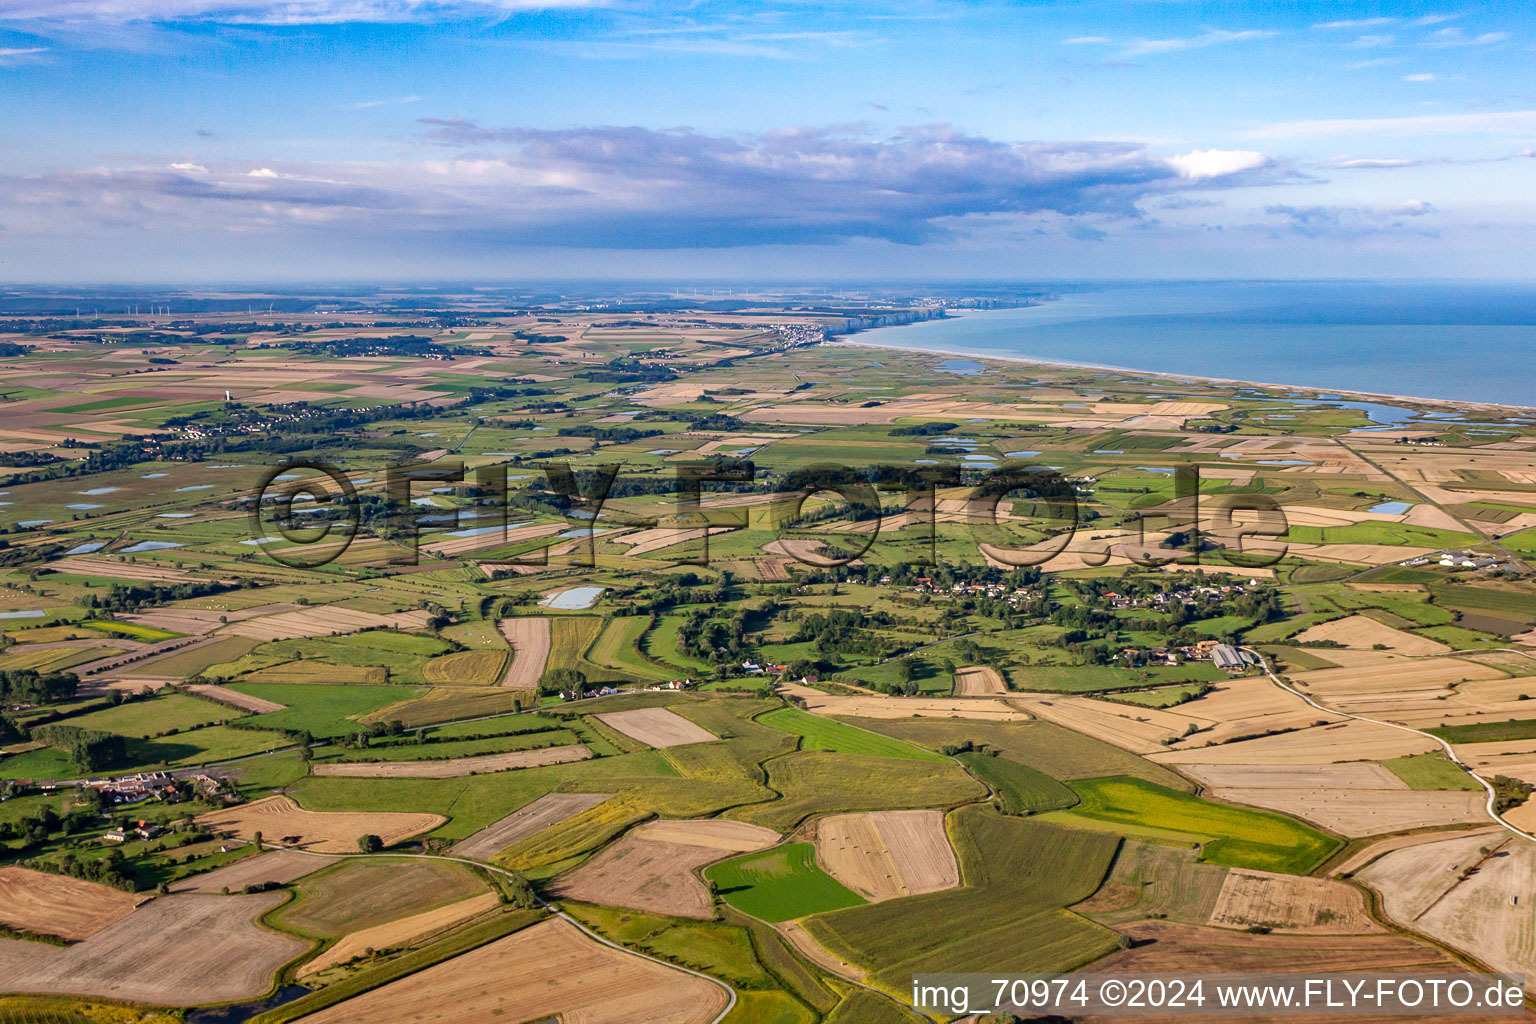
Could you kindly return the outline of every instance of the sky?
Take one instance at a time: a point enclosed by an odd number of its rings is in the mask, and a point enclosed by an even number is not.
[[[0,281],[19,283],[248,283],[558,279],[975,280],[1314,278],[1531,279],[1536,273],[1536,18],[1523,3],[1254,3],[1163,0],[820,2],[813,0],[651,3],[625,0],[0,0]]]

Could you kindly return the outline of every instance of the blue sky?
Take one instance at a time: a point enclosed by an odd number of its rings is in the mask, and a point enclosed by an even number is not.
[[[1536,273],[1536,18],[1519,4],[1098,2],[700,3],[336,0],[0,0],[0,280],[122,282],[507,279],[533,277],[872,279],[1147,277],[1529,277]]]

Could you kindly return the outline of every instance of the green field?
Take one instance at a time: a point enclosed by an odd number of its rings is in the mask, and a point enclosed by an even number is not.
[[[741,911],[769,922],[780,922],[830,910],[860,905],[867,902],[816,866],[814,844],[794,843],[714,864],[705,870],[705,878],[714,883],[722,898]]]
[[[68,719],[65,724],[86,729],[114,733],[128,737],[141,738],[172,732],[179,732],[207,725],[235,720],[247,714],[240,710],[184,694],[167,693],[156,697],[135,699],[117,707],[91,713]]]
[[[486,887],[467,866],[446,862],[392,858],[350,859],[307,877],[294,885],[298,897],[275,912],[272,920],[285,929],[316,938],[332,938],[401,917],[430,910],[486,891]]]
[[[1381,764],[1414,790],[1436,790],[1481,791],[1483,786],[1439,753],[1408,756],[1384,761]]]
[[[1000,809],[1008,815],[1025,815],[1071,807],[1079,801],[1076,793],[1064,784],[1030,767],[1003,757],[980,753],[971,752],[958,755],[959,760],[976,776],[996,791]]]
[[[248,720],[249,724],[268,729],[307,731],[317,737],[335,737],[357,732],[357,719],[369,712],[421,694],[423,688],[394,685],[344,685],[257,683],[235,683],[231,688],[245,694],[287,705],[283,710],[257,715]]]
[[[935,762],[945,762],[946,758],[917,746],[860,729],[832,719],[785,707],[759,716],[757,722],[802,737],[802,750],[816,750]]]
[[[1502,742],[1536,738],[1536,719],[1513,719],[1503,722],[1481,722],[1472,724],[1431,728],[1426,731],[1454,744],[1484,742]]]
[[[1305,874],[1341,846],[1339,841],[1284,815],[1216,803],[1127,776],[1073,781],[1071,785],[1083,802],[1072,810],[1052,812],[1046,820],[1079,827],[1093,823],[1123,830],[1125,835],[1202,844],[1202,859],[1210,863],[1295,874]]]
[[[983,972],[1055,972],[1076,968],[1119,948],[1116,933],[1063,909],[1091,896],[1107,873],[1120,841],[1107,834],[1053,827],[1034,820],[1005,817],[986,807],[963,807],[950,817],[964,887],[819,915],[804,923],[814,936],[836,954],[870,970],[879,987],[898,995],[910,987],[912,973],[930,971]]]
[[[780,800],[734,808],[725,815],[787,832],[812,814],[842,811],[940,807],[982,798],[985,790],[957,765],[943,758],[943,763],[821,751],[803,751],[782,756],[765,763],[769,786],[783,794]]]

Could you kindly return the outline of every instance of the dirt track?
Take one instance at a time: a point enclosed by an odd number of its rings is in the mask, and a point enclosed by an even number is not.
[[[520,617],[501,620],[498,625],[503,635],[512,646],[513,656],[501,683],[501,687],[535,690],[545,669],[551,646],[550,619],[543,617]]]

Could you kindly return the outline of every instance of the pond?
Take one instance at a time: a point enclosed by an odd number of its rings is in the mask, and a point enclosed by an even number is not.
[[[605,588],[598,586],[579,586],[548,595],[538,602],[540,606],[556,610],[584,610],[592,607]]]

